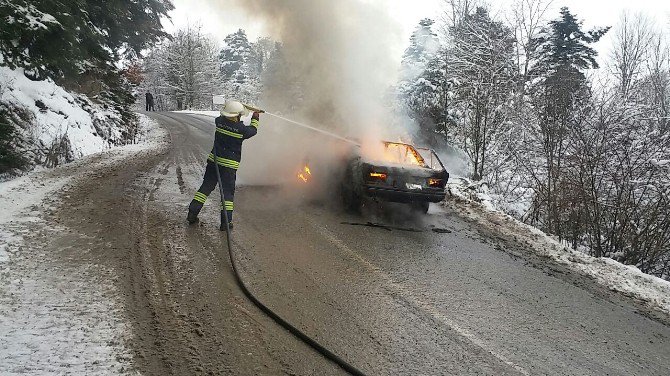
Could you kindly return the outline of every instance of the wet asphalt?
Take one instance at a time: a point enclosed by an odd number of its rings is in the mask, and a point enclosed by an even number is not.
[[[507,245],[488,236],[447,204],[433,205],[427,217],[409,217],[402,206],[381,207],[371,202],[360,216],[343,212],[334,198],[316,198],[292,184],[245,184],[243,175],[235,199],[234,255],[241,265],[242,276],[256,296],[296,326],[369,375],[670,375],[670,327],[639,313],[628,301],[613,294],[602,294],[550,269],[504,250]],[[185,228],[186,207],[200,180],[213,132],[213,119],[204,116],[154,112],[151,116],[170,132],[171,150],[146,175],[160,175],[161,183],[147,200],[154,216],[164,216],[172,228],[163,232],[160,242],[169,243],[175,234],[183,234],[178,247],[164,247],[160,252],[179,252],[181,261],[170,268],[187,268],[189,273],[227,281],[199,287],[216,301],[217,296],[229,296],[219,304],[235,304],[244,312],[246,325],[258,325],[263,336],[249,344],[248,332],[210,321],[203,325],[216,327],[228,347],[260,348],[258,358],[252,354],[236,367],[228,363],[248,352],[240,351],[220,363],[201,359],[214,354],[200,353],[196,373],[257,374],[341,374],[339,370],[264,317],[244,297],[229,277],[214,277],[212,273],[231,273],[225,256],[224,235],[217,232],[218,202],[215,198],[204,208],[201,224],[195,229]],[[268,148],[273,139],[264,136],[262,127],[258,136],[245,144],[242,171],[247,163],[255,163],[253,151]],[[170,331],[168,320],[145,334],[148,343]],[[210,306],[200,304],[196,293],[186,304],[205,310]],[[156,368],[147,361],[143,366],[155,371],[170,369],[170,364]],[[160,357],[161,347],[155,347],[151,356]],[[135,320],[147,320],[146,315],[136,314]],[[365,226],[369,221],[383,226]],[[232,308],[233,316],[241,310]],[[264,161],[269,165],[281,161]]]

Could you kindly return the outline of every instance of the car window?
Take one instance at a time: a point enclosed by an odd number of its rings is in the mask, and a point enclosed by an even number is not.
[[[436,170],[440,170],[444,169],[443,165],[435,153],[431,149],[423,148],[415,148],[420,154],[424,160],[425,164],[430,168]]]
[[[405,144],[387,143],[385,149],[385,160],[391,163],[397,164],[421,166],[422,167],[428,167],[420,154],[413,148]]]

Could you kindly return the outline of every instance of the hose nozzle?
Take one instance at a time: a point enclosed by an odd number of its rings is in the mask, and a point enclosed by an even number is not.
[[[255,112],[261,113],[265,113],[265,111],[254,106],[248,104],[242,103],[243,106],[250,111]]]

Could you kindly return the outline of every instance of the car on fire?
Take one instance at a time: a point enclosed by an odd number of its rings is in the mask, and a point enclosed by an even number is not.
[[[346,208],[352,211],[358,211],[366,199],[403,203],[409,204],[416,212],[427,213],[431,202],[436,203],[445,199],[445,186],[449,178],[449,174],[437,155],[432,149],[415,147],[407,143],[384,141],[372,152],[367,152],[364,148],[347,163],[341,182],[341,194]]]

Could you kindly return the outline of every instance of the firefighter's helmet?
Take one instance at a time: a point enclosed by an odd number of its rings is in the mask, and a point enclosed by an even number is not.
[[[244,116],[248,115],[248,111],[243,104],[237,101],[227,100],[224,105],[220,112],[222,116],[227,117],[233,117]]]

